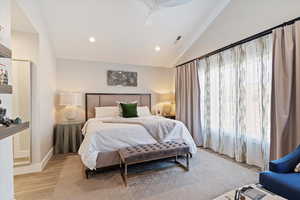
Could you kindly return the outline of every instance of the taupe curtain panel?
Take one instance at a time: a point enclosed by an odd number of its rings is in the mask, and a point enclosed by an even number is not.
[[[271,159],[277,159],[291,152],[296,146],[300,144],[300,22],[298,21],[291,25],[279,28],[273,31],[273,78],[272,89],[271,118],[272,116],[271,125]]]
[[[197,146],[203,146],[203,140],[201,132],[200,108],[200,94],[199,77],[198,70],[197,61],[192,62],[187,64],[181,67],[178,67],[176,73],[176,119],[182,121],[187,127],[192,135]]]

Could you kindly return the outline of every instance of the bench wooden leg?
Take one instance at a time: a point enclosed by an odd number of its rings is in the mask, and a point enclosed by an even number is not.
[[[182,164],[181,162],[177,160],[177,156],[176,155],[175,162],[182,167],[187,171],[189,171],[189,154],[187,154],[184,156],[186,160],[186,165]]]
[[[96,171],[94,170],[86,169],[85,172],[86,178],[88,179],[93,176],[96,175]]]
[[[119,169],[120,167],[120,174],[123,180],[123,170],[122,172],[123,168],[121,159],[120,158]]]
[[[187,154],[186,157],[186,161],[187,171],[189,171],[189,156],[191,155]]]
[[[127,187],[127,178],[128,168],[127,170],[128,166],[129,165],[122,163],[120,163],[120,168],[121,176],[123,180],[126,187]]]
[[[89,169],[85,169],[86,180],[87,179],[89,179]]]
[[[125,170],[124,168],[125,171],[124,173],[125,177],[124,181],[125,179],[125,185],[127,188],[127,178],[128,168],[127,170],[128,167],[126,163],[125,165]]]

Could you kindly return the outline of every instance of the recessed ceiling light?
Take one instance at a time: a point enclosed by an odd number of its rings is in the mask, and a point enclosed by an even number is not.
[[[93,43],[96,41],[94,37],[90,37],[89,40],[92,44]]]
[[[161,50],[160,46],[156,46],[155,49],[155,51],[159,52]]]

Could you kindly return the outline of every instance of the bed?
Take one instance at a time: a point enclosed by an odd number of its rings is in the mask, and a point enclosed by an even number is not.
[[[191,153],[193,154],[197,152],[196,146],[189,132],[183,123],[178,121],[151,115],[141,116],[135,119],[128,119],[117,116],[108,116],[102,117],[96,116],[95,109],[101,107],[108,107],[117,106],[117,101],[126,102],[130,102],[137,101],[138,106],[151,108],[151,94],[118,94],[96,93],[88,93],[85,95],[86,109],[86,122],[83,129],[84,139],[79,150],[79,154],[84,165],[91,170],[118,165],[120,161],[118,151],[121,148],[146,144],[153,144],[159,142],[157,138],[150,134],[151,132],[143,125],[135,123],[128,123],[129,120],[152,121],[160,120],[161,121],[171,120],[166,123],[173,123],[174,127],[170,133],[170,134],[163,138],[164,141],[184,141],[189,145]],[[113,120],[123,120],[114,122],[112,124]]]

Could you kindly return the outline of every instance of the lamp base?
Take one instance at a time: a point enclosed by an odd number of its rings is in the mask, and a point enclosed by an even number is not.
[[[65,111],[65,115],[64,115],[66,120],[71,121],[76,121],[77,117],[77,114],[76,107],[71,106],[67,106]]]

